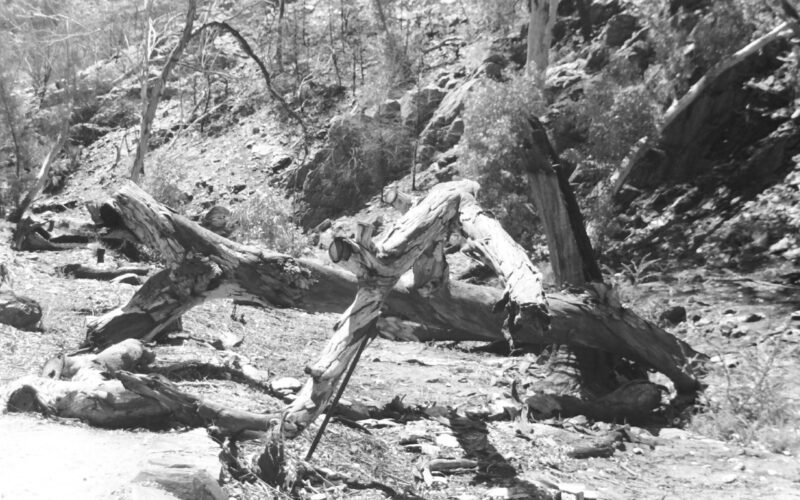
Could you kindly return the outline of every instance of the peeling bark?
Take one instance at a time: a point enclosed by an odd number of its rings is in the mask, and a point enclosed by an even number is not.
[[[158,249],[175,270],[165,270],[150,278],[126,305],[103,316],[88,325],[86,345],[101,347],[128,338],[150,338],[163,329],[171,319],[205,300],[226,297],[270,307],[293,307],[313,312],[340,312],[349,307],[359,285],[354,275],[310,259],[298,259],[237,244],[205,229],[160,205],[134,185],[128,184],[101,206],[100,212],[105,228],[118,236],[125,234],[134,241]],[[548,299],[552,327],[544,329],[539,322],[514,321],[519,327],[515,334],[520,344],[542,344],[555,343],[586,347],[619,354],[668,375],[680,392],[692,392],[698,388],[691,360],[703,357],[686,344],[620,306],[605,290],[588,287],[578,294],[551,294]],[[425,340],[502,340],[506,314],[490,312],[498,302],[508,304],[500,290],[456,282],[429,294],[412,280],[401,279],[386,297],[377,326],[386,337]],[[443,193],[448,187],[443,185],[438,188]]]

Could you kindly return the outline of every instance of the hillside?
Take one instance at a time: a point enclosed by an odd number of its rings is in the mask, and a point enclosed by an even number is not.
[[[76,0],[57,5],[10,1],[0,9],[0,43],[13,48],[0,57],[0,203],[12,220],[61,129],[65,138],[23,222],[2,221],[2,297],[10,305],[18,295],[40,303],[41,323],[0,325],[0,422],[12,437],[14,478],[0,486],[0,498],[80,498],[81,491],[99,498],[715,498],[799,498],[800,394],[800,177],[799,24],[791,2],[562,0],[548,29],[549,59],[538,74],[528,63],[530,13],[522,2],[390,0],[196,3],[191,38],[179,54],[186,5],[156,1],[95,8]],[[491,254],[482,240],[450,218],[420,258],[431,260],[393,278],[384,291],[415,290],[377,305],[384,315],[363,329],[382,333],[365,350],[311,461],[302,461],[322,420],[292,439],[280,437],[281,477],[270,479],[264,456],[275,444],[275,426],[226,432],[224,417],[183,417],[208,402],[268,420],[304,397],[301,387],[331,339],[359,316],[344,309],[388,263],[393,233],[422,239],[428,229],[392,200],[395,196],[419,207],[464,179],[478,182],[478,216],[497,221],[520,248]],[[152,402],[150,418],[107,426],[134,429],[107,431],[90,416],[134,396],[113,386],[118,370],[89,360],[87,381],[69,381],[62,360],[95,355],[142,325],[152,325],[139,335],[151,360],[121,369],[163,381],[199,400],[168,411]],[[540,203],[553,193],[535,181],[553,170],[556,190],[575,197],[588,242],[569,220],[584,266],[579,282],[565,278],[562,249],[552,236],[552,209]],[[553,322],[540,337],[564,341],[532,342],[518,326],[511,266],[519,256],[530,263]],[[139,184],[152,198],[158,218],[139,206],[128,180],[139,148],[143,99],[160,93]],[[85,490],[67,474],[41,485],[23,471],[49,463],[57,447],[94,488]],[[633,325],[633,339],[671,339],[683,352],[659,365],[661,346],[596,345],[626,336],[606,325]],[[598,417],[634,403],[615,392],[645,383],[657,399],[644,416]],[[355,247],[358,281],[337,271],[342,241]],[[115,462],[115,453],[75,454],[76,441],[101,450],[123,449],[113,474],[95,474],[96,464]],[[64,419],[64,400],[79,401],[86,394],[96,409]],[[554,395],[599,404],[599,413],[572,412]],[[39,391],[28,408],[14,406],[25,383]],[[691,398],[679,387],[682,375],[699,383]],[[167,473],[147,469],[159,460],[177,464]],[[197,452],[150,456],[182,445]],[[109,274],[90,279],[77,273],[85,267]],[[163,69],[175,56],[175,64],[159,92]],[[442,275],[418,288],[419,273]],[[174,467],[201,471],[187,480]],[[468,307],[503,296],[484,310]],[[153,444],[137,448],[132,432]],[[558,331],[564,321],[582,330]],[[461,209],[472,199],[459,191]]]

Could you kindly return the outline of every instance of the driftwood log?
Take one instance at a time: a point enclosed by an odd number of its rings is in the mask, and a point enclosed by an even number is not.
[[[109,233],[157,249],[170,266],[149,279],[127,304],[100,317],[88,325],[85,346],[104,347],[128,338],[152,339],[173,319],[207,299],[228,298],[271,307],[292,307],[314,312],[339,313],[348,308],[359,287],[355,275],[311,259],[299,259],[238,244],[206,230],[158,203],[134,185],[128,183],[99,208],[102,223]],[[693,361],[702,356],[685,343],[619,305],[604,290],[586,286],[579,293],[549,294],[547,303],[527,310],[549,311],[550,328],[543,328],[543,321],[520,321],[516,337],[527,344],[559,344],[591,348],[618,354],[669,376],[679,393],[692,393],[700,387],[693,370]],[[515,314],[524,309],[501,290],[452,281],[437,293],[427,294],[416,286],[413,279],[404,277],[388,292],[377,327],[381,334],[391,338],[415,338],[421,340],[504,340],[503,329],[509,311]],[[489,313],[498,303],[506,306],[493,313]]]
[[[97,354],[85,354],[74,356],[62,355],[47,361],[40,376],[27,376],[13,382],[4,388],[0,398],[3,410],[11,412],[34,412],[59,417],[79,419],[98,427],[115,428],[144,427],[167,427],[178,424],[193,427],[214,427],[221,435],[231,435],[245,430],[266,431],[278,421],[280,414],[258,414],[229,408],[185,393],[167,379],[158,375],[136,374],[133,370],[148,370],[156,356],[138,340],[129,339],[112,346]],[[157,362],[152,371],[174,375],[188,369],[201,367],[225,372],[259,387],[268,386],[265,376],[234,355],[228,355],[226,360],[214,359],[188,364],[185,359],[167,359]]]

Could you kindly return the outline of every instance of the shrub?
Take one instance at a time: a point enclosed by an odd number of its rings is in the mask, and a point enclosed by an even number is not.
[[[798,352],[797,346],[789,350],[778,336],[757,343],[743,352],[734,362],[731,355],[721,356],[720,363],[713,365],[706,380],[709,386],[701,401],[702,409],[692,420],[691,428],[705,435],[746,445],[758,441],[774,452],[795,452],[800,450],[800,435],[795,424],[800,407],[797,400],[792,398],[791,387],[786,382],[789,375],[784,368],[791,365]]]
[[[517,227],[519,220],[531,221],[532,215],[527,196],[527,185],[525,173],[526,148],[530,141],[526,134],[529,129],[528,120],[531,116],[542,116],[544,104],[533,80],[525,74],[512,77],[508,82],[484,81],[474,89],[464,111],[465,130],[459,145],[460,168],[462,175],[475,179],[481,184],[481,202],[487,209],[491,209],[512,235],[520,241],[526,228],[530,232],[534,225],[526,223],[525,228]]]
[[[309,239],[294,222],[294,212],[291,201],[283,197],[272,188],[263,187],[258,194],[250,197],[244,202],[233,208],[232,213],[232,221],[235,228],[233,236],[240,241],[262,245],[279,252],[299,256],[305,248],[309,246]]]
[[[311,190],[318,193],[319,204],[345,211],[355,210],[367,199],[380,191],[386,183],[399,177],[410,169],[414,156],[413,142],[407,130],[398,123],[386,122],[360,115],[338,116],[330,125],[325,149],[320,154],[320,163],[313,175],[313,185],[307,186],[307,191]]]
[[[141,187],[157,201],[182,214],[185,212],[186,206],[191,200],[191,196],[179,187],[187,180],[186,167],[179,160],[176,153],[159,150],[148,156],[146,171]]]

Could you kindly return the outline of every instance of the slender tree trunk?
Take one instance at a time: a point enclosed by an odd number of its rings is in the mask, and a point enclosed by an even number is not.
[[[68,134],[68,125],[65,124],[64,130],[60,132],[56,140],[42,164],[33,185],[28,192],[8,218],[10,222],[18,223],[22,218],[29,207],[44,187],[49,175],[52,164],[56,157],[62,150]]]
[[[285,0],[279,0],[279,11],[277,27],[277,35],[275,57],[276,66],[279,73],[283,73],[283,29],[285,10]]]
[[[384,34],[385,57],[387,64],[394,72],[394,78],[399,79],[404,79],[410,74],[411,66],[404,51],[400,47],[394,34],[389,26],[381,0],[372,0],[373,8],[375,12],[377,20]]]
[[[527,71],[535,80],[540,89],[544,88],[545,73],[549,64],[549,54],[552,37],[552,30],[556,19],[558,0],[529,0],[530,13],[528,29],[527,54]]]
[[[188,0],[188,6],[184,28],[177,45],[171,52],[160,75],[155,81],[151,90],[149,86],[149,79],[145,70],[145,77],[142,83],[142,93],[143,108],[140,126],[139,142],[130,175],[134,182],[138,183],[144,175],[144,159],[148,151],[152,125],[159,102],[165,86],[172,70],[176,65],[192,36],[192,32],[196,10],[196,0]]]
[[[12,138],[15,156],[16,176],[19,180],[22,166],[27,163],[27,158],[22,155],[21,139],[17,132],[15,124],[16,118],[12,105],[10,91],[6,86],[4,79],[0,76],[0,100],[2,102],[6,117],[6,123]]]

